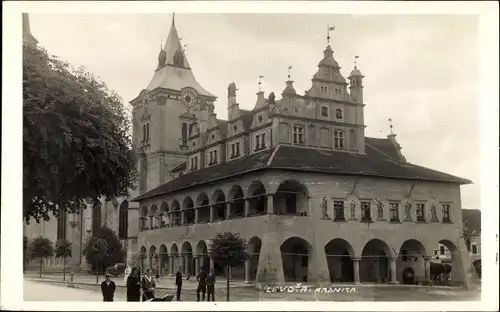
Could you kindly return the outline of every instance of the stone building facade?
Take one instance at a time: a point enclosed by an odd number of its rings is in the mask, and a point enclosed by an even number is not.
[[[303,282],[409,282],[402,278],[412,271],[415,281],[428,279],[431,258],[438,243],[444,244],[451,250],[456,279],[467,282],[464,268],[470,260],[461,236],[462,224],[460,186],[471,181],[409,163],[404,157],[394,134],[384,138],[365,137],[363,90],[364,77],[356,66],[345,80],[330,45],[325,48],[309,90],[302,95],[297,93],[291,80],[286,81],[279,100],[272,91],[266,98],[264,92],[257,92],[253,110],[244,110],[239,107],[236,83],[229,84],[227,91],[228,120],[219,120],[214,112],[216,98],[196,81],[185,55],[173,20],[167,42],[158,55],[158,66],[149,85],[131,103],[133,107],[134,145],[139,157],[140,195],[132,200],[139,205],[136,218],[137,236],[133,235],[139,262],[143,267],[156,267],[164,274],[173,274],[179,267],[188,275],[196,274],[202,267],[218,268],[210,256],[211,239],[220,231],[239,232],[247,241],[251,257],[242,268],[235,268],[231,276],[250,282],[267,283]]]

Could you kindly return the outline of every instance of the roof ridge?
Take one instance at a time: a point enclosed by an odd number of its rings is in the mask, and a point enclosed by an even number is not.
[[[365,143],[365,144],[378,152],[390,158],[391,159],[395,160],[399,162],[404,162],[400,159],[398,159],[384,152],[370,144],[366,142]]]
[[[266,167],[269,167],[274,159],[276,154],[279,149],[280,149],[281,145],[278,143],[276,147],[269,158],[268,163],[267,161]]]

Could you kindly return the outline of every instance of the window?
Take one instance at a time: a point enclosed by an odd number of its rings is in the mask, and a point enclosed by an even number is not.
[[[344,148],[344,132],[341,130],[335,130],[334,134],[335,136],[335,148]]]
[[[328,88],[324,86],[321,86],[320,89],[322,93],[327,93],[328,92]]]
[[[367,222],[372,221],[370,207],[370,202],[361,202],[361,208],[362,216],[361,221]]]
[[[236,143],[231,144],[231,158],[238,157],[240,154],[240,142],[236,142]]]
[[[209,165],[212,165],[217,163],[218,162],[217,155],[217,150],[213,150],[209,152]]]
[[[293,136],[294,144],[304,144],[304,132],[303,127],[299,126],[294,126],[293,131]]]
[[[477,245],[473,244],[475,245],[472,245],[472,254],[474,255],[478,254]]]
[[[336,119],[343,119],[343,114],[341,109],[336,109]]]
[[[352,86],[356,86],[357,85],[357,81],[358,80],[355,79],[351,80],[351,84]]]
[[[451,222],[450,215],[450,205],[448,204],[442,204],[442,222]]]
[[[445,255],[445,247],[444,246],[440,246],[440,251],[439,249],[440,255]]]
[[[233,129],[233,131],[236,133],[238,129],[236,124],[235,126],[234,124]]]
[[[328,107],[321,107],[321,116],[324,117],[328,117]]]
[[[344,207],[344,202],[342,201],[334,201],[333,206],[334,204],[334,216],[335,220],[340,220],[344,221],[345,220]]]
[[[262,122],[263,118],[262,115],[259,115],[258,117],[258,121],[261,122]]]
[[[182,123],[182,130],[181,128],[182,136],[182,145],[187,145],[187,125],[186,123]]]
[[[145,123],[147,124],[143,124],[143,142],[144,144],[148,144],[150,139],[150,127],[149,123]]]
[[[182,53],[179,49],[174,55],[174,65],[183,67],[184,65],[184,58]]]
[[[390,221],[399,221],[399,210],[398,203],[390,203]]]
[[[266,148],[265,141],[265,133],[261,133],[263,134],[256,135],[255,139],[256,141],[255,149],[256,151],[259,150]]]
[[[438,254],[438,250],[434,250],[433,252],[436,257]]]
[[[416,208],[417,218],[417,222],[421,222],[425,221],[425,204],[421,203],[417,203]]]
[[[337,94],[341,94],[341,89],[339,88],[335,88],[335,93]]]
[[[195,156],[191,158],[190,170],[196,170],[198,165],[198,158],[199,157]]]

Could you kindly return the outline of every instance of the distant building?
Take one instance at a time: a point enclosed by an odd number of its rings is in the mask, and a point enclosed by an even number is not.
[[[253,110],[240,109],[235,82],[228,85],[227,92],[228,120],[219,120],[214,112],[216,97],[201,86],[195,78],[180,41],[173,19],[166,45],[159,52],[158,65],[149,84],[131,103],[133,107],[133,141],[139,160],[140,196],[132,200],[141,207],[128,216],[138,224],[138,233],[128,232],[132,240],[128,250],[139,256],[138,263],[144,267],[158,267],[163,274],[172,274],[181,266],[186,274],[195,275],[202,267],[220,269],[211,257],[210,244],[216,233],[224,231],[238,232],[248,241],[251,257],[243,267],[232,269],[232,277],[258,283],[311,282],[366,282],[411,283],[428,278],[434,248],[439,242],[455,252],[452,259],[457,274],[455,280],[466,281],[464,264],[469,261],[463,240],[459,236],[462,222],[460,186],[471,181],[409,163],[402,154],[394,133],[385,138],[365,137],[363,88],[364,76],[355,65],[347,80],[342,76],[331,45],[326,46],[310,87],[302,96],[295,91],[290,74],[279,100],[272,91],[266,98],[263,91],[257,92]]]

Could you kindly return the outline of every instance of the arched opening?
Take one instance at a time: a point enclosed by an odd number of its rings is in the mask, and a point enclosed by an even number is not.
[[[285,281],[302,282],[307,282],[308,272],[308,268],[310,260],[310,255],[312,251],[312,246],[304,239],[297,237],[288,238],[280,247],[282,257],[283,269]]]
[[[267,214],[267,201],[266,190],[263,184],[259,181],[254,181],[250,186],[248,191],[249,197],[249,216]]]
[[[149,228],[151,229],[155,229],[159,228],[158,223],[159,216],[158,215],[158,209],[156,205],[153,205],[150,210],[149,217]]]
[[[187,145],[187,140],[188,136],[187,131],[187,125],[186,123],[182,123],[181,136],[182,134],[182,145]]]
[[[141,272],[144,272],[145,266],[145,260],[147,256],[147,251],[145,246],[143,246],[140,248],[139,257],[139,266],[141,270]]]
[[[439,241],[439,245],[440,244],[446,247],[445,254],[439,257],[439,262],[442,264],[448,264],[447,269],[443,272],[439,276],[441,280],[447,283],[458,284],[463,284],[466,278],[463,273],[461,269],[462,265],[461,258],[459,254],[460,251],[454,243],[448,240],[444,239]]]
[[[422,282],[426,280],[425,260],[426,252],[425,248],[421,242],[415,239],[405,240],[400,248],[398,258],[396,263],[397,273],[397,279],[400,283],[405,284],[414,284],[418,282]]]
[[[166,202],[162,202],[160,206],[160,227],[165,227],[169,226],[170,222],[169,214],[169,210],[168,206]]]
[[[184,57],[182,51],[178,50],[179,51],[175,52],[173,60],[174,61],[174,65],[179,67],[183,67],[184,65]]]
[[[157,258],[156,249],[156,248],[154,245],[149,248],[148,259],[149,257],[149,263],[148,268],[152,270],[154,270],[156,266],[156,262],[155,264]]]
[[[149,211],[148,210],[147,206],[143,205],[145,206],[142,206],[139,220],[140,222],[140,229],[141,231],[148,230],[147,219]]]
[[[255,281],[256,279],[260,254],[262,243],[261,239],[258,237],[254,236],[249,240],[247,245],[248,247],[248,252],[250,256],[250,258],[248,259],[250,267],[249,270],[250,275],[248,278],[249,281]]]
[[[123,240],[128,238],[128,207],[129,205],[127,200],[125,200],[120,204],[119,211],[119,225],[118,234],[119,238]]]
[[[170,272],[169,271],[169,262],[168,251],[166,245],[162,244],[159,249],[158,257],[159,259],[158,266],[158,270],[159,274],[164,275],[165,275]]]
[[[199,263],[198,272],[200,272],[203,270],[206,272],[208,272],[210,268],[210,260],[208,256],[208,248],[206,243],[204,240],[200,240],[197,244],[196,249],[196,255],[197,255],[199,259]]]
[[[212,200],[214,204],[213,209],[214,213],[213,218],[214,221],[225,220],[226,218],[226,208],[225,197],[224,193],[220,190],[217,190],[213,193]]]
[[[274,196],[274,207],[276,214],[287,215],[292,215],[307,216],[309,211],[308,198],[308,191],[306,187],[299,182],[292,180],[286,180],[280,184]]]
[[[184,271],[184,275],[190,276],[194,275],[193,256],[193,252],[191,244],[188,242],[184,242],[181,248],[182,267],[183,267]]]
[[[99,232],[99,230],[101,227],[102,217],[101,213],[101,209],[102,207],[100,202],[96,201],[93,206],[92,223],[92,235],[94,235]]]
[[[228,196],[229,200],[230,210],[230,217],[231,219],[244,217],[245,204],[244,195],[242,190],[240,186],[235,185],[231,189]]]
[[[330,277],[330,281],[335,283],[339,283],[354,282],[354,275],[353,262],[352,258],[354,255],[354,251],[351,245],[346,241],[342,239],[338,238],[332,240],[325,245],[325,251]]]
[[[385,283],[389,281],[389,263],[390,249],[386,243],[378,239],[372,239],[364,246],[360,263],[360,282]]]
[[[179,253],[178,247],[176,243],[173,243],[170,249],[170,261],[172,261],[172,265],[171,263],[172,268],[172,272],[169,273],[174,274],[182,267],[180,260],[181,262],[181,259]]]
[[[199,194],[197,198],[197,204],[196,204],[198,212],[198,218],[197,223],[208,223],[210,220],[210,206],[208,196],[204,192],[200,194]]]
[[[171,207],[172,211],[172,225],[175,226],[180,226],[181,224],[181,216],[180,205],[178,201],[176,200],[175,199],[172,203]]]
[[[183,204],[183,208],[184,216],[183,224],[186,225],[194,224],[195,214],[195,210],[193,200],[190,198],[192,197],[188,197],[184,200]]]

